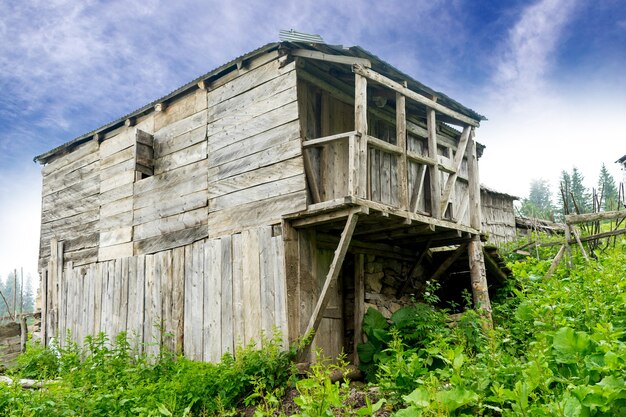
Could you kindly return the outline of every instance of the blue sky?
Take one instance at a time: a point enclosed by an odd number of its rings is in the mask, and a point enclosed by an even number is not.
[[[533,178],[547,178],[555,191],[560,170],[579,166],[591,187],[595,184],[601,163],[605,162],[618,179],[622,175],[614,161],[626,153],[626,10],[625,0],[550,0],[528,1],[470,0],[356,1],[328,0],[302,1],[139,1],[7,0],[0,2],[0,240],[0,277],[17,266],[35,275],[39,233],[40,169],[31,158],[134,110],[235,57],[277,39],[280,28],[320,34],[328,43],[362,46],[427,85],[450,96],[488,117],[477,132],[477,139],[487,146],[480,166],[483,184],[524,197]]]

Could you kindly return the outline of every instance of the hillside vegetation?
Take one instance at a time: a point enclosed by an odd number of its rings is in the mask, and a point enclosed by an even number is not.
[[[363,323],[368,342],[359,346],[358,351],[370,386],[359,388],[371,397],[354,402],[354,387],[344,382],[332,383],[327,376],[342,365],[322,362],[313,367],[307,378],[297,378],[289,365],[296,350],[282,351],[279,339],[265,340],[261,351],[249,347],[240,350],[235,358],[226,355],[220,364],[195,363],[171,354],[150,358],[134,353],[123,335],[110,347],[104,336],[89,340],[82,348],[70,344],[67,348],[43,349],[33,346],[22,358],[14,376],[54,380],[40,390],[23,390],[20,386],[0,384],[0,416],[104,416],[108,415],[179,416],[237,415],[245,411],[256,416],[297,414],[304,416],[359,415],[430,416],[626,416],[626,239],[588,263],[574,255],[572,270],[564,262],[550,279],[543,278],[550,264],[550,252],[522,259],[509,254],[513,277],[494,299],[494,330],[484,330],[478,314],[469,309],[452,325],[446,312],[431,307],[438,302],[435,292],[438,283],[431,283],[425,303],[398,310],[389,321],[372,309],[367,312]],[[299,394],[287,408],[281,398],[288,392]]]

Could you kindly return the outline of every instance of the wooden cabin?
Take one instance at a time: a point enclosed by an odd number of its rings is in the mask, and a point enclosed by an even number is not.
[[[485,186],[481,186],[481,202],[482,224],[482,232],[486,234],[489,242],[495,244],[499,244],[509,242],[516,239],[516,224],[514,202],[520,198],[505,193],[494,190]]]
[[[481,241],[481,197],[477,161],[482,149],[474,137],[482,116],[418,82],[359,47],[346,48],[321,44],[281,42],[269,44],[231,61],[138,110],[34,158],[42,165],[43,185],[40,257],[44,341],[70,333],[77,342],[101,331],[112,337],[122,331],[154,353],[163,345],[195,359],[213,361],[225,353],[277,331],[287,342],[316,329],[313,345],[330,356],[353,351],[361,336],[360,325],[366,306],[377,300],[395,310],[421,289],[425,281],[451,264],[449,258],[438,264],[432,254],[438,247],[451,247],[455,261],[461,253],[468,259],[476,305],[490,312]]]

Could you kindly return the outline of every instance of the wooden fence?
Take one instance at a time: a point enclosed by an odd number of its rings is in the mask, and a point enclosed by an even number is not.
[[[283,243],[277,227],[266,226],[214,239],[206,239],[181,247],[153,254],[128,257],[76,267],[70,261],[59,267],[63,263],[62,256],[52,258],[47,268],[42,271],[43,317],[42,329],[44,340],[49,341],[52,336],[63,340],[68,331],[75,342],[82,343],[87,335],[95,335],[102,331],[109,337],[114,337],[121,332],[126,332],[132,343],[151,354],[157,354],[162,346],[196,360],[215,361],[228,352],[233,352],[237,345],[260,341],[261,333],[270,336],[276,327],[286,338],[287,332]]]

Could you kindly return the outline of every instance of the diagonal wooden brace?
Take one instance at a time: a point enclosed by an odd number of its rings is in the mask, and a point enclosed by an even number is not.
[[[306,329],[305,336],[317,331],[323,317],[323,313],[330,299],[330,288],[336,281],[338,277],[354,231],[356,227],[358,216],[360,212],[360,208],[355,208],[349,215],[341,237],[328,273],[316,305]]]

